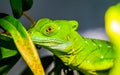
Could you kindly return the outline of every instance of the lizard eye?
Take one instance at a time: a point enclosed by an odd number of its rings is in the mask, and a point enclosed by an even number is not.
[[[48,23],[44,25],[43,26],[41,29],[41,33],[47,36],[51,36],[56,34],[57,33],[59,28],[57,24],[53,23]]]
[[[49,26],[46,30],[46,32],[50,32],[54,31],[54,28],[51,26]]]

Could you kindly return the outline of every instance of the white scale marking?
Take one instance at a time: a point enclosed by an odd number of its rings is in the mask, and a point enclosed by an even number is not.
[[[105,57],[103,56],[99,57],[102,59]]]
[[[89,42],[85,41],[86,44],[89,44],[87,43]]]
[[[111,48],[111,46],[106,46],[109,48]]]
[[[100,45],[99,43],[99,47],[102,47],[101,43]]]

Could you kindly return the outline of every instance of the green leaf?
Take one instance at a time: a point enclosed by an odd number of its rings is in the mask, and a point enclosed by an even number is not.
[[[23,12],[28,10],[32,7],[33,1],[34,0],[10,0],[10,2],[13,14],[15,18],[20,18],[22,16]]]
[[[1,52],[2,56],[2,59],[5,58],[13,56],[17,54],[17,51],[12,51],[14,50],[7,49],[3,47],[0,47]]]
[[[0,75],[7,75],[8,71],[15,65],[18,60],[19,60],[20,56],[18,53],[17,55],[3,59],[0,61]]]
[[[15,18],[20,18],[22,14],[23,10],[22,12],[22,1],[20,0],[10,0],[10,2],[13,14]]]
[[[35,75],[45,75],[44,72],[42,65],[40,61],[38,53],[29,35],[26,30],[20,22],[14,18],[10,16],[7,16],[1,19],[0,20],[0,26],[1,26],[10,33],[16,45],[18,50],[22,56],[24,60],[25,60],[27,64]]]
[[[33,3],[33,0],[22,0],[22,7],[23,11],[27,11],[28,10],[32,7]]]
[[[13,64],[14,66],[20,57],[19,53],[18,52],[16,47],[12,38],[3,34],[0,34],[0,74],[2,75],[6,75],[6,74],[13,66]]]
[[[18,53],[17,49],[12,38],[7,36],[3,34],[0,34],[0,47],[1,59],[7,58],[15,55]]]

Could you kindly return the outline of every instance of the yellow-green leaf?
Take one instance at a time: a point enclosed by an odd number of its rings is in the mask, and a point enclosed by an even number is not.
[[[6,30],[9,32],[10,32],[11,35],[14,40],[15,43],[18,49],[18,50],[24,59],[25,61],[28,65],[34,74],[35,75],[45,75],[41,62],[37,51],[30,37],[27,32],[23,26],[19,21],[14,18],[10,16],[7,16],[1,19],[0,20],[0,26],[1,26]]]

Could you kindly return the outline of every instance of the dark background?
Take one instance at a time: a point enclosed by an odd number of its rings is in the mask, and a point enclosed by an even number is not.
[[[97,28],[103,28],[102,32],[104,29],[104,16],[105,12],[109,6],[110,6],[117,3],[118,2],[120,2],[120,0],[34,0],[34,3],[31,9],[28,11],[27,12],[33,19],[37,21],[38,19],[46,17],[48,18],[55,19],[74,19],[78,21],[79,21],[80,26],[79,27],[78,31],[83,34],[82,32],[86,32],[86,30],[93,30]],[[9,0],[0,0],[0,12],[6,13],[7,11],[7,13],[12,15],[12,12],[10,7]],[[30,23],[25,17],[21,17],[20,19],[25,26],[26,27],[28,28],[30,24]],[[98,30],[99,32],[99,29]]]
[[[109,6],[110,6],[118,2],[120,2],[120,0],[34,0],[34,3],[31,9],[28,11],[27,12],[33,19],[37,21],[39,19],[45,17],[53,19],[74,19],[78,21],[79,21],[79,30],[78,28],[79,33],[86,37],[96,38],[101,39],[105,39],[106,41],[107,37],[105,32],[104,23],[104,16],[105,12]],[[0,0],[0,12],[5,13],[12,15],[12,12],[10,7],[9,0]],[[24,66],[17,66],[13,71],[9,71],[11,72],[7,75],[15,75],[19,74],[19,71],[21,71],[21,67],[24,68]],[[27,28],[29,27],[30,23],[25,17],[21,17],[20,19],[21,21],[25,26]],[[21,59],[19,64],[23,65],[24,63]],[[42,57],[42,55],[44,56],[45,55],[43,54],[47,52],[43,51],[44,53],[41,54]]]

